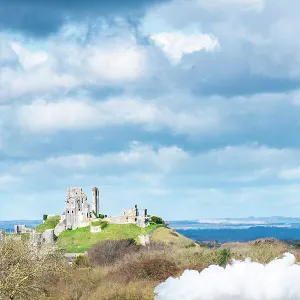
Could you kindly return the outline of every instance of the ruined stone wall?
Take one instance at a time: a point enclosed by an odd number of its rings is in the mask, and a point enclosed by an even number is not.
[[[33,231],[33,229],[31,228],[27,228],[26,225],[14,225],[14,232],[17,234],[29,233]]]
[[[56,241],[56,237],[53,229],[48,229],[50,230],[45,230],[44,234],[43,232],[42,234],[34,231],[35,232],[30,233],[30,240],[29,242],[30,246],[37,248],[38,247],[45,246],[50,247],[54,246]]]

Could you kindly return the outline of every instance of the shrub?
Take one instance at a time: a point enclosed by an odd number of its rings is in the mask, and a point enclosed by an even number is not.
[[[142,260],[130,262],[122,266],[118,272],[117,276],[127,283],[133,281],[141,280],[154,281],[163,281],[172,276],[177,276],[180,270],[177,265],[173,262],[169,260],[165,259],[156,258],[152,259],[146,258]]]
[[[100,221],[100,225],[101,229],[103,229],[108,226],[108,222],[106,221]]]
[[[90,263],[89,258],[85,255],[80,255],[78,256],[77,256],[75,260],[72,263],[73,266],[79,267],[83,267],[83,268],[91,266],[90,265]]]
[[[190,243],[184,246],[184,248],[191,248],[196,247],[196,244],[193,242]]]
[[[96,244],[91,248],[87,251],[89,259],[93,265],[103,266],[107,266],[119,260],[125,256],[125,255],[139,250],[140,247],[136,245],[134,239],[124,239],[122,240],[108,240],[100,242]]]
[[[46,221],[48,217],[47,213],[46,215],[45,213],[43,216],[43,221]]]
[[[230,250],[226,249],[223,249],[219,251],[219,263],[217,263],[221,266],[225,266],[229,261],[231,257],[231,253]]]
[[[100,214],[99,217],[100,219],[104,219],[105,215],[104,214]]]
[[[151,222],[155,224],[164,224],[164,222],[162,218],[160,217],[155,216],[151,216]]]
[[[100,226],[102,230],[103,229],[108,225],[108,222],[107,221],[99,220],[101,221],[96,221],[91,223],[92,226]]]

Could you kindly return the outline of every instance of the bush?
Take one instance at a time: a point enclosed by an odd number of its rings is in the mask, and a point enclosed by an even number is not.
[[[85,268],[90,266],[90,262],[88,257],[84,255],[81,255],[77,256],[75,260],[72,263],[72,265],[77,267],[81,267]]]
[[[101,229],[103,229],[108,226],[108,222],[106,221],[100,221],[100,225]]]
[[[222,249],[221,251],[220,249],[219,256],[219,265],[221,266],[225,266],[229,261],[231,257],[231,253],[230,250],[226,249]]]
[[[46,221],[48,217],[47,213],[46,215],[45,213],[43,216],[43,221]]]
[[[131,281],[143,280],[152,281],[157,281],[161,282],[172,276],[177,276],[180,270],[177,265],[173,262],[165,259],[156,258],[152,259],[146,258],[142,260],[130,262],[122,266],[118,272],[117,276],[127,283]]]
[[[106,221],[100,220],[102,221],[96,221],[91,223],[92,226],[100,226],[102,230],[103,229],[108,225],[108,222]]]
[[[107,266],[114,263],[122,258],[127,254],[138,251],[140,247],[136,245],[135,241],[132,239],[124,239],[122,240],[107,240],[96,244],[91,248],[87,251],[90,261],[92,265],[103,266]]]
[[[184,248],[191,248],[196,247],[196,244],[193,242],[190,243],[184,246]]]
[[[105,215],[104,214],[100,214],[99,217],[100,219],[104,219]]]
[[[161,217],[153,216],[151,218],[151,222],[155,224],[164,224],[164,222],[162,218]]]

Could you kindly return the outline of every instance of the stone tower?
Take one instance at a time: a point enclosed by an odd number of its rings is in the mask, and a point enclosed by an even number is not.
[[[97,215],[98,218],[100,210],[99,209],[99,189],[96,187],[95,186],[92,190],[92,216],[94,219]]]

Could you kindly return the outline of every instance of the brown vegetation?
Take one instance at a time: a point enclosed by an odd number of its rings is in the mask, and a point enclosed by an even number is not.
[[[0,244],[0,299],[24,300],[28,299],[37,300],[116,300],[154,299],[154,287],[171,276],[175,277],[179,276],[187,269],[201,272],[206,267],[211,264],[225,265],[230,262],[232,258],[243,259],[250,256],[254,261],[265,263],[291,250],[299,260],[300,250],[292,250],[284,243],[277,241],[258,241],[251,243],[231,243],[224,245],[219,249],[210,249],[202,247],[184,247],[184,245],[168,245],[161,243],[153,243],[145,247],[135,245],[132,240],[110,241],[101,242],[88,251],[88,256],[81,255],[69,265],[58,253],[47,254],[39,252],[34,252],[22,241],[9,240]]]

